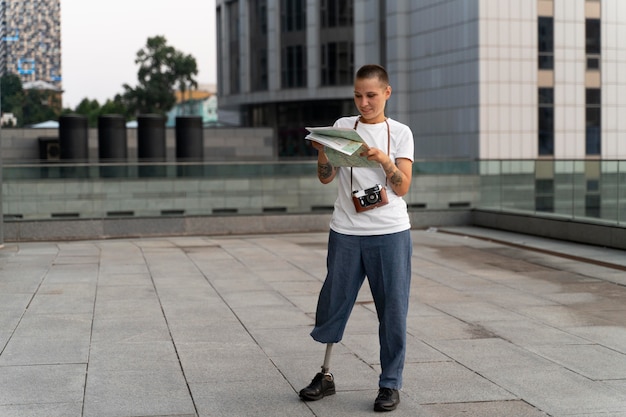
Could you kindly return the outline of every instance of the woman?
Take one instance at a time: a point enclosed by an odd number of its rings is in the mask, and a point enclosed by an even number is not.
[[[334,127],[348,127],[356,129],[369,147],[360,155],[380,164],[380,168],[350,167],[334,167],[321,144],[311,142],[318,152],[318,179],[325,184],[338,180],[338,193],[330,226],[327,263],[327,275],[319,296],[314,330],[310,333],[314,340],[328,345],[322,371],[315,376],[310,384],[299,392],[303,400],[317,400],[335,393],[334,376],[328,371],[332,344],[340,341],[360,288],[366,276],[375,302],[379,324],[380,358],[382,371],[379,378],[379,392],[374,404],[375,411],[392,411],[399,405],[406,346],[406,322],[410,286],[412,245],[407,205],[402,198],[408,191],[411,183],[414,147],[413,136],[409,127],[385,116],[385,107],[392,91],[386,69],[377,65],[365,65],[357,71],[354,83],[354,101],[360,115],[340,118],[335,122]],[[367,196],[365,201],[353,196]]]

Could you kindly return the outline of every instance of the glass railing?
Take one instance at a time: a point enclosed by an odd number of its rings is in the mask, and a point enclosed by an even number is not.
[[[143,163],[79,164],[61,163],[5,165],[3,169],[2,202],[5,220],[65,218],[98,218],[118,216],[144,217],[170,215],[228,215],[259,213],[307,213],[331,210],[336,196],[335,184],[323,185],[316,179],[316,161],[270,163]],[[413,167],[413,180],[411,191],[404,197],[411,210],[430,210],[478,208],[498,211],[521,212],[536,215],[626,225],[626,161],[560,160],[417,160]]]
[[[608,160],[490,160],[480,162],[479,174],[481,194],[477,207],[500,211],[529,213],[538,216],[556,217],[589,222],[599,222],[626,226],[626,161]]]
[[[323,186],[316,177],[316,161],[265,163],[242,162],[236,163],[72,164],[68,163],[26,164],[4,165],[3,170],[3,212],[6,220],[63,218],[98,218],[118,216],[207,215],[266,213],[306,213],[332,210],[337,191],[334,183]],[[466,161],[417,161],[414,165],[415,178],[410,193],[404,198],[412,209],[468,208],[474,206],[480,196],[476,162]]]

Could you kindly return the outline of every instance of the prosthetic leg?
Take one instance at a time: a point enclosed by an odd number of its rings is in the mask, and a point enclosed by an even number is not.
[[[334,344],[329,342],[326,346],[326,350],[325,355],[324,362],[322,366],[322,373],[327,374],[329,374],[330,359],[332,351],[333,346]]]
[[[322,366],[322,372],[317,373],[311,383],[300,391],[299,395],[302,400],[309,401],[313,401],[321,399],[326,396],[335,394],[334,376],[329,371],[330,363],[330,359],[332,351],[333,343],[326,344],[326,351],[323,365]]]

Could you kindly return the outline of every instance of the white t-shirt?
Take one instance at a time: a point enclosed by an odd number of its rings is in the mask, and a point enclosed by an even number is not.
[[[368,189],[378,184],[385,186],[386,177],[382,166],[378,168],[368,168],[358,167],[352,168],[352,187],[351,183],[351,167],[339,167],[335,180],[339,181],[338,188],[338,196],[335,202],[333,215],[329,227],[336,232],[349,235],[378,235],[394,233],[410,229],[410,224],[406,202],[387,185],[386,189],[389,203],[384,206],[357,213],[352,200],[352,191]],[[414,140],[410,127],[389,118],[386,123],[369,124],[358,122],[357,131],[369,147],[377,148],[386,152],[388,143],[387,124],[389,125],[390,139],[389,156],[394,163],[397,158],[404,158],[414,161]],[[358,116],[351,116],[338,119],[335,123],[334,127],[346,127],[353,128]]]

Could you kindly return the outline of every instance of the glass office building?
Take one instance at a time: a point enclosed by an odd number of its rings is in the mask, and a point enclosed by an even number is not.
[[[339,116],[356,113],[352,101],[352,75],[361,64],[380,63],[389,70],[393,91],[387,114],[410,125],[416,138],[416,156],[427,158],[500,159],[623,159],[626,155],[626,118],[619,116],[626,104],[626,2],[620,0],[299,0],[217,0],[218,68],[220,107],[239,111],[241,125],[274,127],[280,157],[298,157],[310,152],[303,144],[304,126],[329,124]]]

